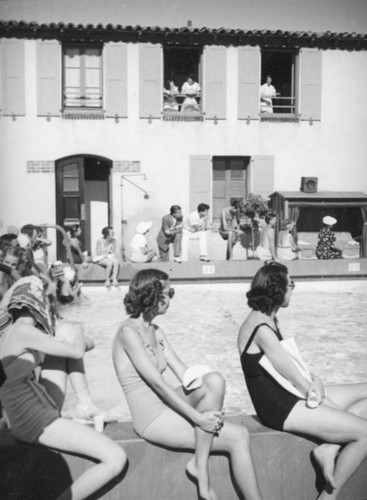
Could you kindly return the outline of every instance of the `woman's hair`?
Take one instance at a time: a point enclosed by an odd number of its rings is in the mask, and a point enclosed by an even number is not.
[[[109,226],[102,228],[102,234],[104,238],[107,238],[109,235],[111,230],[112,232],[113,228]]]
[[[129,286],[129,290],[124,299],[125,310],[132,318],[137,318],[141,315],[143,316],[144,320],[149,321],[158,313],[159,304],[162,299],[163,281],[167,281],[169,277],[166,273],[157,269],[146,269],[138,272],[131,281]]]
[[[272,212],[268,212],[265,216],[265,220],[266,224],[270,224],[269,223],[274,217],[276,217],[276,214]]]
[[[276,306],[280,306],[283,302],[287,291],[288,281],[288,268],[282,264],[276,262],[272,262],[265,265],[257,271],[252,281],[250,290],[247,292],[248,306],[252,309],[270,315]]]
[[[292,224],[292,220],[288,219],[283,219],[281,223],[281,230],[285,230],[289,229],[289,228]]]
[[[178,205],[172,205],[170,208],[170,215],[174,215],[177,211],[181,210],[181,207]]]

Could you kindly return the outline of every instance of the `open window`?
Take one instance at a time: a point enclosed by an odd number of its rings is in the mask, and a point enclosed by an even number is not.
[[[63,108],[64,112],[72,111],[85,111],[102,112],[103,101],[102,96],[102,45],[91,45],[73,44],[63,46]]]
[[[297,94],[296,81],[297,77],[296,73],[298,52],[290,50],[275,50],[263,49],[261,52],[261,76],[260,99],[260,107],[261,119],[278,115],[285,116],[296,116],[297,112]]]
[[[201,67],[202,51],[201,47],[182,47],[165,46],[163,52],[164,56],[163,101],[163,111],[164,117],[169,119],[170,116],[187,118],[194,117],[201,117],[202,113],[202,82]]]

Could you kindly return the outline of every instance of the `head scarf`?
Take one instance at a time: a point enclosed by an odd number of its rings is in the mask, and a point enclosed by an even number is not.
[[[36,327],[42,330],[49,335],[53,335],[50,318],[48,312],[46,304],[46,300],[42,282],[37,276],[29,276],[22,278],[15,282],[13,286],[6,292],[1,303],[0,318],[0,336],[4,329],[13,322],[13,311],[17,309],[19,310],[24,307],[28,308],[36,323]]]

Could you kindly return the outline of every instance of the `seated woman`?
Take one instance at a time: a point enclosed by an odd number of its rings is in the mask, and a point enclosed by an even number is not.
[[[131,262],[139,263],[143,263],[150,262],[154,260],[158,260],[157,254],[148,244],[147,240],[146,235],[149,231],[152,225],[151,221],[146,222],[142,221],[137,225],[136,232],[131,241],[127,256]]]
[[[165,84],[163,90],[164,101],[163,110],[166,111],[178,111],[179,109],[178,103],[175,96],[177,96],[179,92],[173,81],[168,80]]]
[[[318,499],[336,500],[343,486],[367,456],[367,383],[324,386],[323,382],[315,375],[306,376],[296,367],[291,356],[281,345],[282,337],[279,330],[276,315],[279,309],[288,307],[295,284],[289,277],[287,268],[283,264],[273,262],[260,268],[253,279],[250,290],[247,294],[248,304],[252,310],[242,325],[238,337],[238,347],[248,390],[258,416],[264,425],[280,430],[308,435],[326,442],[313,449],[314,456],[322,470],[326,483]],[[298,396],[286,389],[261,367],[261,360],[264,353],[276,371],[297,389]]]
[[[19,440],[30,443],[34,443],[66,452],[80,454],[90,457],[98,462],[88,469],[62,494],[58,498],[62,500],[68,499],[81,500],[88,497],[121,472],[126,462],[126,455],[122,448],[101,433],[68,419],[61,418],[60,413],[64,398],[67,380],[66,375],[78,369],[87,346],[87,342],[81,330],[70,324],[64,323],[59,326],[55,337],[51,337],[51,329],[46,308],[45,299],[42,283],[37,277],[32,276],[20,279],[13,285],[5,313],[0,318],[0,361],[3,373],[0,383],[0,398],[9,420],[12,434]],[[40,378],[36,379],[34,371],[38,366],[42,367]]]
[[[57,298],[60,303],[64,304],[73,302],[75,298],[79,296],[81,292],[82,283],[78,282],[76,278],[76,271],[69,266],[65,266],[63,269],[62,274],[58,277],[57,282]]]
[[[324,226],[320,231],[318,237],[318,243],[316,249],[316,257],[321,260],[338,259],[342,259],[342,250],[334,245],[336,238],[335,234],[332,229],[335,224],[338,223],[336,219],[330,216],[326,216],[322,219]]]
[[[294,260],[298,259],[298,253],[300,250],[297,246],[291,233],[291,232],[294,227],[295,223],[289,219],[284,219],[281,223],[281,229],[278,233],[277,238],[277,243],[276,252],[278,259],[287,261]]]
[[[187,79],[182,86],[181,90],[181,94],[185,96],[184,100],[181,107],[181,112],[191,112],[196,111],[196,112],[200,110],[197,98],[200,98],[201,90],[199,83],[194,81],[194,77],[193,74],[187,75]]]
[[[91,260],[86,251],[83,251],[82,246],[80,239],[82,232],[80,225],[75,224],[75,225],[66,227],[65,230],[68,236],[71,252],[73,256],[74,264],[82,264],[83,267],[87,268],[88,264]]]
[[[168,366],[182,384],[187,368],[177,355],[160,327],[154,323],[155,317],[166,313],[174,293],[167,274],[157,269],[146,269],[138,272],[132,280],[124,300],[126,311],[130,316],[121,325],[114,340],[113,349],[113,359],[116,372],[126,397],[132,416],[134,428],[138,435],[150,442],[171,448],[194,449],[196,454],[187,464],[187,472],[198,484],[200,499],[215,500],[216,496],[211,487],[208,468],[209,450],[224,451],[229,454],[233,473],[239,492],[248,500],[261,499],[253,465],[249,443],[249,436],[246,428],[224,421],[222,409],[225,387],[224,378],[218,373],[206,369],[191,390],[180,385],[176,390],[164,379],[163,373]]]
[[[105,286],[110,288],[112,279],[112,286],[118,286],[118,282],[117,278],[119,270],[119,261],[115,255],[116,245],[116,241],[114,237],[114,233],[113,228],[108,226],[102,229],[102,238],[98,239],[96,245],[96,256],[93,260],[103,267],[105,268]]]

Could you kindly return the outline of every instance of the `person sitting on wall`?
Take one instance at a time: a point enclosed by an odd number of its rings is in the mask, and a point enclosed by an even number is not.
[[[171,243],[174,251],[174,262],[181,263],[181,253],[182,231],[183,224],[182,221],[182,214],[181,207],[177,205],[173,205],[170,209],[170,214],[166,215],[162,218],[162,225],[157,237],[157,241],[159,252],[161,262],[169,262],[169,247]]]
[[[140,221],[136,228],[136,232],[131,241],[130,246],[128,253],[129,261],[136,263],[145,263],[158,260],[156,252],[152,249],[148,243],[146,236],[150,229],[152,225],[152,221],[146,221],[148,222]]]
[[[204,203],[200,203],[195,211],[191,212],[184,222],[183,226],[182,243],[182,261],[188,261],[188,248],[189,240],[198,239],[200,244],[200,261],[209,262],[207,247],[208,214],[210,206]]]
[[[81,233],[82,235],[82,230],[79,224],[74,225],[65,227],[65,230],[69,239],[70,248],[73,256],[74,264],[82,264],[83,267],[87,268],[89,263],[92,259],[88,255],[87,251],[83,251],[82,246],[80,239]]]
[[[336,218],[329,216],[325,216],[322,220],[324,227],[320,231],[318,237],[318,243],[316,249],[316,257],[321,260],[338,259],[343,258],[341,249],[334,245],[336,238],[335,234],[332,229],[337,222]]]
[[[295,222],[289,219],[284,219],[281,223],[281,229],[278,233],[277,238],[277,246],[276,248],[277,256],[280,260],[284,260],[289,261],[298,259],[298,253],[300,250],[294,240],[293,236],[291,232],[295,225]]]
[[[82,283],[77,281],[76,271],[68,265],[62,268],[62,272],[59,276],[57,280],[57,298],[61,304],[65,304],[70,303],[74,301],[75,297],[79,297],[81,293]]]
[[[227,242],[226,260],[230,260],[232,258],[233,248],[239,239],[239,235],[244,233],[240,228],[240,220],[239,216],[241,209],[242,204],[240,200],[233,200],[230,206],[225,208],[221,211],[219,232],[223,239],[228,241]]]
[[[102,238],[98,239],[96,245],[96,255],[93,261],[97,263],[101,266],[105,268],[105,285],[108,289],[111,285],[111,280],[113,286],[118,287],[118,280],[117,280],[119,269],[119,261],[115,255],[116,245],[116,240],[114,237],[114,232],[112,227],[108,226],[102,229]]]
[[[175,96],[179,94],[178,89],[175,85],[173,81],[168,80],[165,84],[163,90],[164,101],[163,110],[166,111],[178,111],[179,109],[178,103]]]
[[[181,94],[185,96],[184,100],[181,107],[181,111],[190,112],[195,111],[199,111],[199,106],[197,98],[200,97],[201,89],[199,83],[195,82],[193,74],[187,75],[187,80],[182,86],[181,90]]]
[[[266,78],[266,82],[260,88],[260,109],[261,113],[268,113],[273,114],[273,105],[272,98],[273,98],[281,95],[276,92],[275,88],[272,84],[272,78],[269,74]]]
[[[270,261],[272,260],[277,261],[278,259],[276,254],[275,245],[275,236],[274,229],[276,222],[276,216],[274,213],[270,212],[265,215],[265,221],[266,225],[261,229],[260,236],[260,242],[258,247],[256,248],[255,255],[257,258],[263,261]]]
[[[202,500],[213,500],[217,498],[210,484],[209,468],[210,450],[219,451],[228,454],[239,498],[257,500],[262,498],[257,481],[251,454],[248,430],[243,426],[225,420],[222,408],[225,390],[225,382],[221,374],[204,365],[195,365],[188,368],[180,359],[172,347],[166,335],[158,325],[156,319],[167,312],[174,294],[174,289],[170,287],[169,275],[157,269],[145,269],[138,272],[131,281],[124,302],[126,312],[129,316],[120,326],[114,340],[112,350],[114,367],[130,408],[135,432],[148,442],[173,449],[194,450],[194,454],[186,466],[186,472],[198,486],[199,495]],[[180,383],[176,389],[164,375],[168,367]],[[171,498],[178,498],[174,489],[174,478],[167,478],[173,479]]]

